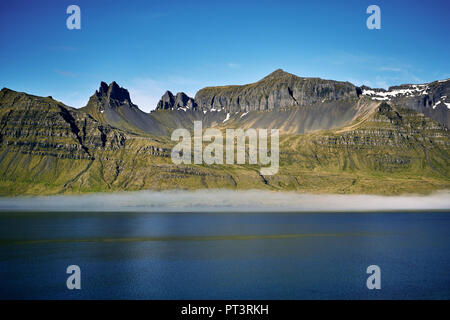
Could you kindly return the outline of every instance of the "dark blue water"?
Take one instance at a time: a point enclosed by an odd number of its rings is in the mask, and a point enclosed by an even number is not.
[[[276,213],[162,213],[67,213],[0,213],[0,298],[105,299],[375,299],[450,299],[450,213],[317,213],[308,214]],[[368,290],[366,286],[366,267],[374,264],[381,268],[381,290]],[[77,264],[81,269],[81,290],[68,290],[66,286],[66,267]]]

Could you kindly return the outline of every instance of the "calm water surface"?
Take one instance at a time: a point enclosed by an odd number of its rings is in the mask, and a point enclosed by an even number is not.
[[[75,213],[63,212],[41,213],[14,213],[2,212],[0,216],[0,298],[77,299],[340,299],[444,299],[450,299],[450,213],[275,213]],[[366,267],[374,264],[381,267],[381,290],[367,290],[366,285]],[[67,290],[66,285],[66,267],[74,264],[81,268],[81,290]]]

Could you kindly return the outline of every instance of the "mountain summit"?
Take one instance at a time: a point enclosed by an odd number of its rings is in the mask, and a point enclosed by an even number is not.
[[[296,76],[292,74],[284,71],[284,70],[280,68],[278,69],[277,69],[265,77],[261,80],[260,81],[272,79],[275,79],[290,76]]]
[[[193,98],[189,97],[183,92],[177,93],[175,97],[171,91],[166,91],[164,95],[161,98],[157,105],[156,110],[174,110],[181,109],[185,111],[188,109],[193,111],[197,106]]]
[[[128,91],[120,86],[114,81],[109,85],[102,81],[98,90],[97,89],[95,93],[90,99],[90,103],[92,99],[94,103],[95,102],[99,102],[101,106],[106,107],[111,107],[113,108],[125,105],[136,107],[131,101],[130,95]],[[100,111],[105,109],[103,107]]]
[[[125,89],[121,87],[114,81],[108,86],[105,82],[102,81],[99,90],[96,91],[96,96],[101,99],[101,98],[105,98],[111,106],[119,106],[125,104],[132,106],[134,106],[131,100],[129,92]]]
[[[90,98],[86,106],[80,109],[93,117],[93,118],[101,123],[108,124],[112,126],[129,132],[138,133],[143,133],[151,131],[158,131],[159,126],[155,121],[144,112],[138,108],[138,106],[132,103],[129,92],[124,88],[121,87],[114,81],[108,85],[102,81],[99,88]]]

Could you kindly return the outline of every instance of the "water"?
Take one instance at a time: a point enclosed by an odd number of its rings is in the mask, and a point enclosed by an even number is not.
[[[64,212],[36,213],[2,212],[0,216],[0,298],[19,299],[232,299],[450,299],[450,213],[441,212],[405,213],[398,212],[388,213],[203,213],[88,212],[78,213]],[[381,268],[381,290],[368,290],[366,286],[366,267],[374,264]],[[81,269],[81,290],[68,290],[66,286],[66,267],[77,264]]]

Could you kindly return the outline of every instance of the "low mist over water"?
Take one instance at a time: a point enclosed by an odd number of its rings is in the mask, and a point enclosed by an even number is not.
[[[199,211],[294,211],[298,212],[319,211],[372,211],[395,210],[450,210],[450,191],[444,191],[425,196],[416,195],[394,196],[362,195],[331,195],[301,194],[293,192],[277,192],[257,190],[240,191],[222,190],[208,190],[186,191],[148,191],[77,195],[1,198],[0,199],[0,211],[7,211],[142,211],[159,212],[163,211],[172,212]]]

